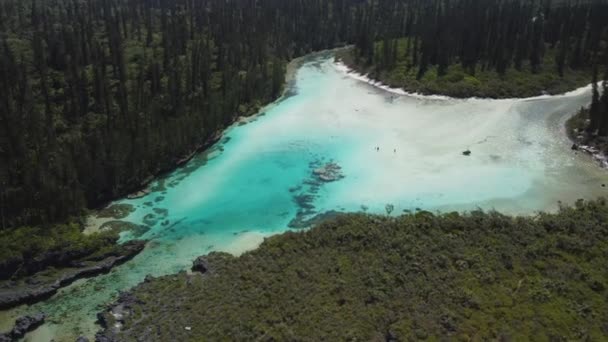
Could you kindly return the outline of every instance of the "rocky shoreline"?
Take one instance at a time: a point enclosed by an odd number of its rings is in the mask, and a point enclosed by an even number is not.
[[[568,136],[573,143],[571,148],[575,153],[582,152],[588,155],[603,169],[608,169],[608,138],[587,132],[586,128],[590,125],[589,114],[589,109],[583,107],[580,111],[576,113],[566,121],[566,132]]]
[[[32,315],[28,315],[20,317],[16,320],[14,325],[11,331],[4,333],[0,333],[0,342],[9,342],[16,341],[24,337],[26,333],[31,331],[35,329],[44,323],[46,316],[44,313],[39,313]]]
[[[579,145],[576,143],[574,143],[571,148],[572,150],[577,151],[581,151],[589,155],[595,161],[596,161],[601,168],[608,169],[608,156],[600,151],[598,147],[591,145]]]
[[[7,280],[0,283],[0,309],[8,309],[23,304],[31,304],[49,297],[56,293],[59,289],[70,284],[78,279],[95,276],[109,271],[114,267],[123,263],[131,259],[145,248],[146,241],[133,240],[119,246],[120,247],[94,259],[74,263],[71,267],[62,268],[55,271],[51,274],[41,274],[41,272],[23,278],[18,280]]]
[[[211,253],[193,262],[191,275],[185,272],[156,278],[148,277],[98,315],[104,329],[96,334],[96,341],[216,341],[231,335],[233,340],[265,340],[269,336],[283,341],[305,336],[315,340],[340,340],[345,331],[354,331],[369,322],[368,317],[378,313],[379,308],[389,308],[375,326],[370,326],[360,333],[360,340],[412,340],[433,338],[448,340],[458,331],[476,334],[480,324],[504,322],[505,329],[516,326],[535,336],[539,325],[557,326],[565,321],[568,327],[559,336],[564,339],[581,337],[575,329],[582,326],[600,338],[607,333],[604,322],[606,281],[601,270],[603,247],[592,259],[583,249],[561,244],[552,244],[548,253],[530,255],[528,246],[561,238],[588,246],[606,241],[607,203],[599,199],[537,217],[520,217],[516,219],[498,213],[446,214],[421,213],[392,218],[384,215],[350,214],[304,232],[289,232],[271,238],[254,252],[236,258],[224,253]],[[537,262],[561,266],[539,276],[542,281],[521,286],[522,281],[514,267],[524,267],[523,272],[535,272]],[[425,322],[434,322],[421,333],[411,330],[409,308]],[[468,257],[463,255],[500,241],[498,249],[488,251],[488,258]],[[545,292],[541,299],[550,306],[539,305],[539,288],[554,283],[572,291]],[[495,293],[510,299],[514,288],[520,295],[521,303],[514,307],[511,302],[496,302]],[[445,247],[454,246],[454,235],[446,234],[446,227],[460,229],[462,245],[455,250]],[[589,273],[563,278],[573,270],[568,263],[559,262],[565,257]],[[390,327],[391,339],[379,334],[397,316],[406,325],[394,324]],[[491,291],[479,291],[474,296],[467,285],[472,283],[492,287]],[[352,319],[342,322],[344,312],[364,312]],[[428,293],[438,287],[437,298],[430,306]],[[521,244],[521,236],[533,237],[526,246]],[[487,330],[487,339],[497,335],[495,330]],[[471,310],[496,315],[471,315]],[[485,274],[492,270],[480,284],[479,274]],[[500,225],[494,224],[496,215],[500,215]],[[589,314],[581,317],[579,307]],[[435,251],[447,251],[437,257]],[[505,312],[510,319],[503,322]],[[515,251],[508,256],[503,251]],[[454,313],[446,318],[444,312]],[[548,328],[548,336],[555,331]],[[548,224],[555,228],[546,230]]]
[[[167,278],[173,278],[177,277],[182,278],[188,283],[192,282],[196,278],[202,279],[214,276],[223,271],[224,266],[228,263],[236,259],[233,255],[222,252],[214,252],[201,256],[194,260],[191,268],[192,274],[188,274],[184,271],[175,274],[157,278],[146,276],[144,281],[128,291],[121,292],[118,299],[114,302],[110,304],[101,312],[97,316],[102,329],[95,334],[95,342],[116,342],[120,341],[119,334],[129,334],[129,329],[125,327],[125,322],[133,315],[135,306],[144,303],[142,298],[137,297],[138,290],[162,281]],[[147,332],[148,336],[140,336],[138,340],[148,340],[156,333],[150,328]],[[187,330],[188,327],[183,327]]]

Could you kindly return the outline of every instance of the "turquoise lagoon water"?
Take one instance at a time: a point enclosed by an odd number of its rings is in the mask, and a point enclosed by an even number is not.
[[[45,302],[5,312],[2,320],[7,322],[19,314],[41,310],[49,313],[49,323],[26,337],[30,341],[72,340],[80,334],[94,335],[96,313],[121,290],[125,290],[142,281],[146,275],[160,276],[188,269],[197,256],[216,250],[239,254],[256,247],[267,236],[285,231],[298,212],[305,212],[307,218],[327,210],[384,212],[386,203],[395,205],[394,214],[418,208],[429,210],[471,210],[479,207],[520,214],[556,209],[558,201],[571,202],[580,197],[591,198],[603,194],[602,182],[608,182],[607,173],[596,166],[588,157],[573,154],[562,128],[567,116],[589,102],[589,89],[582,89],[566,95],[522,100],[463,100],[405,95],[383,90],[356,79],[327,54],[311,57],[299,68],[286,97],[246,124],[237,124],[226,131],[223,139],[209,151],[196,157],[187,166],[152,183],[153,192],[143,198],[116,201],[133,205],[135,209],[125,220],[146,226],[142,238],[151,240],[145,250],[132,260],[104,275],[76,282]],[[312,169],[331,161],[341,165],[345,178],[336,182],[321,184],[313,181]],[[133,239],[136,234],[125,232],[121,240]],[[461,154],[467,148],[473,152],[469,158]]]

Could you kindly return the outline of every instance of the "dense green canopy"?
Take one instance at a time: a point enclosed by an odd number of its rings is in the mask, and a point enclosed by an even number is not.
[[[478,68],[502,73],[510,67],[530,66],[533,73],[541,72],[547,46],[555,53],[555,69],[541,74],[558,82],[564,70],[585,68],[601,58],[606,33],[608,6],[604,1],[562,2],[518,0],[291,0],[0,0],[0,228],[65,221],[68,216],[80,214],[83,208],[94,207],[142,186],[160,172],[168,170],[194,151],[201,148],[239,115],[251,114],[280,95],[286,61],[306,53],[348,43],[354,43],[359,61],[387,71],[406,58],[419,79],[434,67],[439,77],[448,71],[450,65],[459,64],[471,74]],[[400,37],[408,37],[406,46],[395,48]]]
[[[280,340],[305,341],[384,341],[450,338],[463,341],[494,339],[506,341],[586,340],[599,341],[608,339],[608,268],[608,203],[600,200],[595,202],[579,202],[575,208],[565,208],[556,214],[539,214],[534,217],[516,218],[493,212],[452,213],[441,215],[421,212],[396,218],[362,214],[344,215],[307,231],[287,233],[267,239],[259,249],[236,258],[226,254],[214,253],[207,257],[209,269],[205,275],[181,273],[142,283],[133,292],[133,298],[125,300],[125,318],[121,319],[123,326],[117,336],[122,341]],[[104,313],[111,336],[116,318]]]

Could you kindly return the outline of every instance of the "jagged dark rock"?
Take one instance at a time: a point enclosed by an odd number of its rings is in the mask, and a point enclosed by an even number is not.
[[[76,340],[75,342],[89,342],[89,339],[88,338],[83,336],[79,336]]]
[[[119,341],[118,335],[125,332],[124,324],[134,312],[133,308],[145,304],[146,301],[136,296],[137,289],[142,287],[153,286],[155,282],[162,282],[164,278],[171,278],[178,277],[185,279],[187,284],[193,279],[201,274],[193,274],[189,275],[184,270],[176,274],[159,277],[146,276],[145,280],[130,290],[128,291],[120,292],[117,300],[109,305],[101,312],[97,313],[97,323],[103,328],[95,334],[95,342],[115,342]],[[233,255],[223,252],[213,252],[199,257],[193,262],[192,271],[201,273],[206,277],[225,272],[225,266],[237,259]],[[142,337],[138,340],[145,341],[150,340],[150,337]]]
[[[200,256],[193,262],[192,271],[207,275],[214,274],[220,270],[221,270],[223,266],[234,259],[233,255],[223,252],[212,252],[204,256]]]
[[[107,342],[116,341],[115,334],[119,331],[125,317],[129,316],[132,312],[131,309],[134,304],[141,303],[131,292],[120,292],[119,297],[116,302],[108,306],[106,310],[97,314],[98,322],[104,329],[96,334],[95,339],[96,342]]]
[[[59,270],[56,277],[44,281],[37,279],[30,281],[24,281],[20,283],[14,282],[6,282],[0,290],[0,309],[7,309],[22,304],[26,303],[30,304],[49,297],[56,293],[59,288],[69,285],[74,281],[82,278],[89,277],[108,272],[114,267],[129,260],[139,253],[145,246],[146,241],[135,240],[126,243],[121,247],[119,252],[111,252],[107,255],[96,262],[89,263],[83,267],[71,268],[63,270]]]
[[[61,251],[49,251],[41,254],[25,262],[20,258],[14,258],[0,265],[0,279],[5,280],[15,276],[27,276],[32,275],[49,267],[69,267],[73,260],[91,254],[92,250],[82,249],[77,250],[73,250],[68,253]]]
[[[95,342],[113,342],[117,341],[113,335],[112,336],[108,336],[103,332],[99,331],[101,332],[97,332],[95,336]]]
[[[46,317],[44,313],[41,312],[30,316],[30,315],[23,316],[17,319],[13,328],[12,333],[13,337],[23,337],[27,332],[32,330],[43,324]]]
[[[5,342],[16,341],[21,338],[25,336],[26,333],[35,329],[44,323],[46,316],[44,313],[40,312],[33,315],[28,315],[20,317],[16,320],[14,325],[11,331],[7,333],[0,334],[0,342]]]
[[[191,270],[194,272],[200,272],[201,274],[205,274],[209,269],[209,265],[206,256],[200,256],[194,260]]]

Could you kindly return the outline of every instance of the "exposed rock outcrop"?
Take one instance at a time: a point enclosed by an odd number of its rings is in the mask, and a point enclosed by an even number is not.
[[[0,309],[5,309],[26,303],[32,303],[49,297],[56,293],[59,288],[66,286],[74,281],[82,278],[89,277],[108,272],[114,267],[129,260],[139,253],[145,246],[146,241],[140,241],[136,240],[125,243],[120,248],[101,257],[97,260],[91,260],[76,264],[71,267],[60,269],[52,274],[47,274],[43,276],[35,275],[18,282],[14,281],[7,281],[0,286]]]
[[[116,336],[123,326],[123,319],[131,315],[133,306],[138,303],[142,303],[130,292],[121,292],[116,302],[107,307],[106,311],[98,313],[97,317],[100,324],[105,329],[96,333],[95,340],[97,342],[106,342],[117,341]]]
[[[212,252],[206,255],[200,256],[194,260],[191,270],[194,272],[198,272],[205,275],[209,275],[215,273],[228,263],[234,260],[236,258],[232,255],[224,252]]]
[[[209,265],[206,256],[200,256],[194,260],[191,270],[194,272],[198,272],[202,274],[206,274],[209,269]]]
[[[603,168],[608,168],[608,156],[603,153],[600,149],[594,146],[582,145],[580,145],[574,144],[572,148],[574,150],[580,151],[584,152],[588,154]],[[575,148],[576,145],[576,150]]]
[[[11,331],[7,333],[0,334],[0,342],[5,342],[16,341],[21,338],[25,336],[26,333],[35,329],[44,323],[46,316],[44,313],[39,313],[32,315],[28,315],[20,317],[16,320],[14,325]]]
[[[124,324],[128,321],[129,317],[135,314],[146,316],[145,312],[138,312],[135,308],[146,303],[147,299],[136,295],[139,291],[154,288],[158,282],[162,282],[167,278],[171,278],[183,280],[187,285],[194,279],[200,279],[201,275],[205,278],[219,274],[228,270],[230,263],[234,262],[238,259],[230,254],[223,252],[213,252],[199,257],[193,262],[192,271],[197,273],[188,274],[184,271],[172,275],[162,276],[157,278],[149,276],[145,277],[144,281],[128,291],[120,293],[118,299],[114,302],[110,304],[101,312],[97,314],[98,323],[104,328],[95,334],[95,342],[116,342],[121,340],[119,335],[124,334],[129,334],[129,327]],[[140,336],[139,340],[145,341],[152,340],[153,330],[146,331],[146,336]]]

